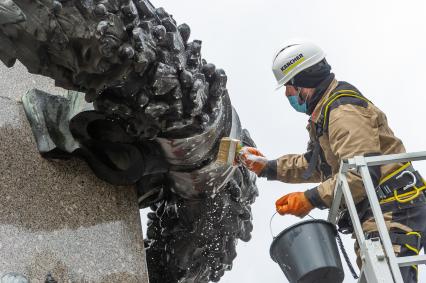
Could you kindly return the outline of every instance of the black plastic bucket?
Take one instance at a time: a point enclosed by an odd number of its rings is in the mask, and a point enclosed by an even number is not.
[[[337,233],[336,228],[329,222],[322,220],[306,220],[291,226],[283,231],[273,240],[270,250],[270,255],[273,260],[278,263],[288,280],[292,283],[317,283],[321,282],[334,283],[341,283],[344,278],[344,273],[336,241],[335,237]]]

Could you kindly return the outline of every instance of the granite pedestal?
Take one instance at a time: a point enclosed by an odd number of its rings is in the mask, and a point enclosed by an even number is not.
[[[54,161],[43,159],[38,152],[34,138],[19,98],[31,88],[38,88],[47,92],[59,94],[65,91],[53,87],[53,81],[42,77],[30,75],[22,65],[18,64],[14,68],[8,69],[0,64],[0,277],[7,272],[21,273],[33,282],[44,282],[48,272],[59,282],[148,282],[141,226],[136,194],[134,187],[116,187],[97,179],[86,164],[78,159]]]

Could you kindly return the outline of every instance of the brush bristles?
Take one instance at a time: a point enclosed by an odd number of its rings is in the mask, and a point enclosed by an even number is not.
[[[239,144],[239,140],[228,138],[230,137],[226,137],[221,139],[221,140],[217,157],[217,162],[223,165],[233,165],[237,152],[238,154],[237,149]]]

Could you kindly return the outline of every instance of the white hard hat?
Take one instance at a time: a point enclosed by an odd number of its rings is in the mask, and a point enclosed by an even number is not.
[[[272,70],[277,81],[277,89],[278,89],[287,83],[295,76],[302,71],[322,61],[325,57],[324,51],[316,45],[310,42],[304,41],[295,41],[292,43],[283,45],[276,53],[273,58]]]

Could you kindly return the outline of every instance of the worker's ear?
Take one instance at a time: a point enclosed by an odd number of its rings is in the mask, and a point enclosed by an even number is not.
[[[297,93],[297,88],[291,85],[287,85],[286,87],[285,85],[285,94],[287,97],[291,96],[295,96]]]

